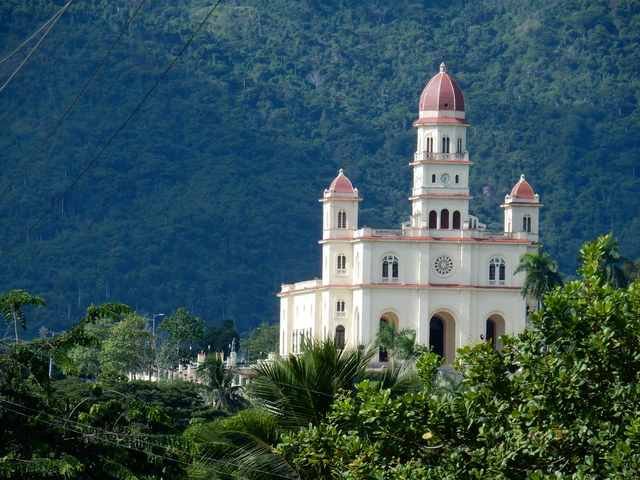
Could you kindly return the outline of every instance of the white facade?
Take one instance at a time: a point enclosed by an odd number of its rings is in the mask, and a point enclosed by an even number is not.
[[[322,278],[281,286],[280,355],[299,352],[304,338],[335,338],[338,344],[353,347],[372,344],[383,320],[399,329],[414,329],[418,343],[430,346],[451,362],[457,348],[487,339],[496,344],[496,338],[503,333],[517,333],[525,328],[527,305],[521,294],[524,274],[514,274],[521,255],[537,249],[539,200],[523,176],[506,198],[504,205],[504,232],[490,233],[469,212],[469,155],[467,151],[464,103],[461,92],[443,65],[440,72],[428,84],[420,100],[420,115],[414,125],[417,129],[417,149],[413,159],[412,216],[397,230],[380,230],[358,227],[359,192],[341,171],[323,196]]]

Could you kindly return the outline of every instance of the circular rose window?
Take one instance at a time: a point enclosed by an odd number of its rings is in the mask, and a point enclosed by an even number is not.
[[[435,271],[441,276],[445,276],[451,274],[453,270],[453,261],[450,256],[445,255],[441,255],[435,259],[434,266]]]

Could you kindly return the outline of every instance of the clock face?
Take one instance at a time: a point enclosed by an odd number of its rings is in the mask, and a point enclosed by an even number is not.
[[[446,185],[450,182],[450,178],[449,174],[445,173],[443,174],[442,174],[440,178],[441,182],[441,183]]]

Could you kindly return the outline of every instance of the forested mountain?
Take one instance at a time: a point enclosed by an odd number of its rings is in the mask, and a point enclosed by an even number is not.
[[[640,2],[628,0],[459,0],[437,1],[241,0],[224,2],[174,70],[99,162],[63,198],[59,195],[88,164],[111,133],[123,121],[187,38],[212,2],[208,0],[147,0],[119,42],[117,38],[139,1],[75,1],[27,65],[0,95],[0,222],[0,291],[22,287],[46,297],[49,306],[32,326],[65,327],[90,303],[119,300],[147,312],[169,312],[182,304],[211,323],[233,319],[241,329],[277,318],[276,292],[280,283],[309,278],[319,273],[320,194],[342,166],[363,195],[361,224],[394,228],[409,215],[410,160],[416,141],[411,124],[416,117],[419,92],[444,59],[465,93],[470,130],[469,147],[472,159],[472,211],[493,228],[501,228],[500,201],[522,171],[541,195],[543,242],[565,272],[574,272],[578,245],[602,232],[613,231],[626,257],[640,257]],[[0,4],[0,58],[13,49],[61,6],[62,0],[3,0]],[[104,70],[50,142],[47,138],[61,114],[113,46]],[[5,80],[25,55],[0,64],[0,79]]]

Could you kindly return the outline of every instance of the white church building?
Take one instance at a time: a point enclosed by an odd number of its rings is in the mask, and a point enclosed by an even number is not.
[[[400,329],[415,329],[417,344],[428,345],[451,363],[457,348],[481,341],[489,341],[496,345],[496,338],[505,333],[517,333],[525,328],[528,305],[521,292],[525,274],[513,274],[523,254],[538,250],[540,200],[523,175],[504,199],[504,227],[502,232],[489,232],[470,211],[469,169],[472,164],[467,149],[467,127],[463,93],[443,62],[439,71],[426,85],[419,99],[419,117],[414,123],[417,133],[417,146],[411,166],[413,170],[413,183],[410,197],[412,212],[410,219],[395,230],[360,227],[358,221],[359,192],[341,170],[321,198],[323,211],[322,260],[322,278],[282,285],[280,293],[280,355],[299,353],[305,338],[334,338],[338,346],[355,347],[374,343],[381,321]]]

